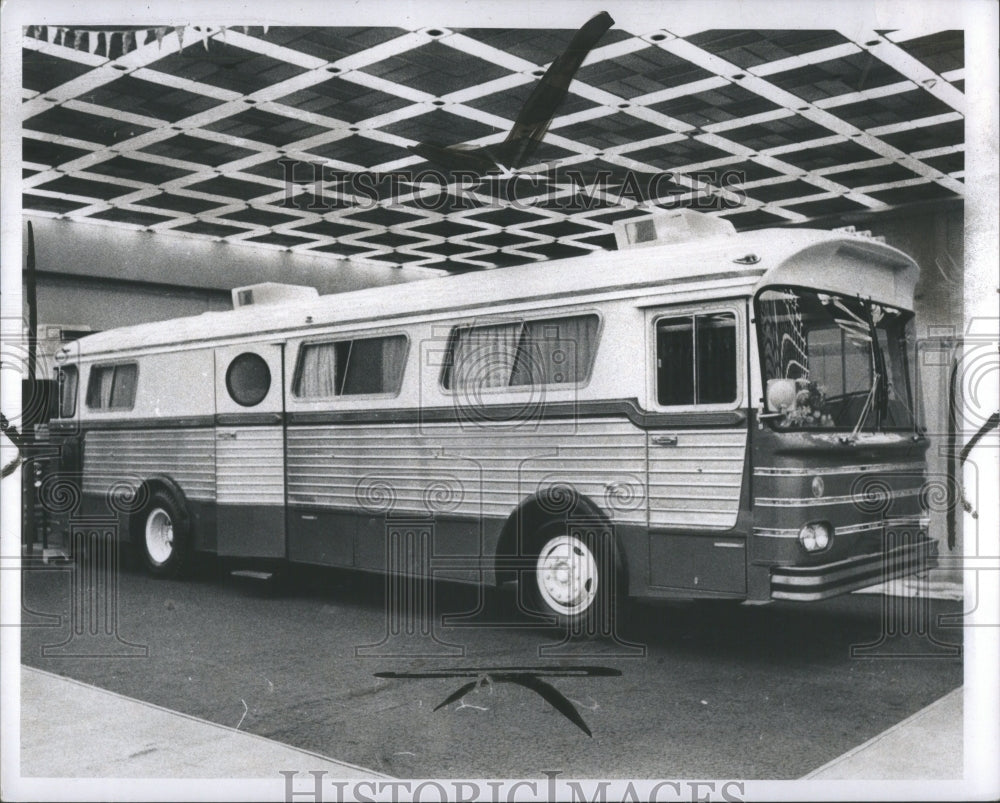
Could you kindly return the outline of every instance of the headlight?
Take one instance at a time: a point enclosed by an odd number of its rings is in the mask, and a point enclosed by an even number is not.
[[[820,551],[828,547],[833,537],[833,528],[825,522],[806,524],[801,528],[798,536],[801,544],[808,552],[813,552]]]
[[[814,497],[819,498],[823,496],[825,491],[825,483],[822,476],[817,475],[813,477],[811,484],[811,489]]]

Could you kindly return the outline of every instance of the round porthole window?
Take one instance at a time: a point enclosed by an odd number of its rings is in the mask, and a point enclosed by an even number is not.
[[[260,355],[250,352],[245,352],[234,358],[227,369],[226,378],[227,389],[232,399],[242,406],[251,407],[260,403],[267,395],[270,387],[271,379],[270,371],[266,362]]]

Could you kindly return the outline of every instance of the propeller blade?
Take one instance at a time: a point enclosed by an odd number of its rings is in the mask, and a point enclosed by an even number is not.
[[[515,169],[523,166],[541,143],[559,107],[565,99],[569,86],[584,60],[603,35],[615,22],[607,12],[601,12],[585,23],[573,37],[565,51],[553,61],[534,89],[519,113],[511,130],[501,145],[464,150],[453,146],[443,146],[432,143],[421,143],[407,147],[410,151],[433,163],[452,171],[471,170],[481,175],[501,165]]]
[[[478,682],[479,681],[473,681],[463,685],[457,690],[450,695],[432,710],[436,711],[460,699],[475,688]]]
[[[533,675],[512,675],[501,678],[495,678],[495,680],[501,680],[520,685],[533,691],[538,694],[557,710],[583,731],[587,736],[592,738],[592,733],[575,707],[563,694],[550,684]]]
[[[572,39],[567,48],[550,66],[525,103],[504,143],[500,146],[501,158],[511,167],[521,167],[541,143],[558,109],[568,93],[569,86],[586,57],[604,34],[615,22],[607,12],[602,12],[585,23]]]

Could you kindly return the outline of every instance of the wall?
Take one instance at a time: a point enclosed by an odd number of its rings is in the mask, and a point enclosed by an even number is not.
[[[223,242],[217,242],[57,219],[26,217],[33,224],[38,278],[39,324],[75,324],[100,329],[200,313],[208,309],[228,309],[232,287],[267,281],[308,285],[325,294],[410,281],[440,275],[437,271],[359,262]]]

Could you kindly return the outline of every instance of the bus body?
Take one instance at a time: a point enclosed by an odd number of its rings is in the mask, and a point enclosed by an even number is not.
[[[252,303],[252,288],[233,292],[237,309],[105,332],[81,339],[59,370],[60,410],[49,426],[64,445],[59,481],[75,484],[80,502],[63,517],[114,514],[120,535],[137,543],[154,573],[170,574],[199,551],[237,561],[287,561],[379,571],[396,570],[488,585],[518,578],[536,608],[571,622],[591,614],[611,596],[815,600],[923,569],[936,559],[921,498],[927,441],[915,424],[911,381],[915,263],[896,249],[850,233],[783,229],[738,234],[718,219],[707,230],[687,212],[670,220],[619,225],[621,251],[319,297],[300,294],[287,303]],[[396,554],[401,530],[416,533],[417,559]]]

